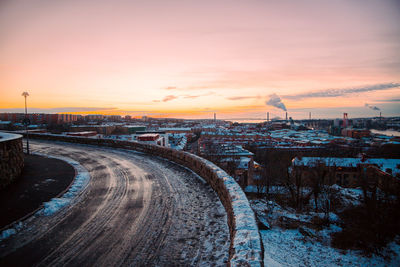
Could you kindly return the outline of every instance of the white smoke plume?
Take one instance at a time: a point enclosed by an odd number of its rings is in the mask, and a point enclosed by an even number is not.
[[[284,104],[279,96],[274,93],[275,94],[273,94],[269,96],[270,98],[267,102],[266,100],[266,105],[268,105],[276,107],[285,111],[287,111],[287,110]]]
[[[373,110],[379,111],[381,109],[375,106],[370,105],[367,103],[366,102],[365,107],[367,107]]]
[[[331,89],[327,89],[323,90],[307,92],[299,94],[293,95],[284,95],[283,98],[288,99],[297,99],[312,98],[333,97],[342,96],[355,93],[360,93],[376,91],[388,90],[400,87],[400,83],[385,83],[381,84],[377,84],[351,88]]]

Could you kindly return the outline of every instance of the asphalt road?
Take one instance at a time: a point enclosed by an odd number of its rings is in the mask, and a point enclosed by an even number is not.
[[[58,155],[71,158],[85,167],[91,175],[91,180],[89,185],[72,206],[64,209],[55,215],[47,217],[41,216],[36,217],[27,222],[24,230],[11,238],[0,243],[0,265],[29,266],[172,266],[226,265],[228,260],[229,236],[226,214],[215,192],[196,174],[178,165],[156,157],[130,151],[54,142],[31,141],[32,151],[53,155]]]

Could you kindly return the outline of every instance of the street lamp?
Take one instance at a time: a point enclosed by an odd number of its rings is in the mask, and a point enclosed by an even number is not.
[[[28,92],[24,92],[23,91],[22,96],[24,96],[25,100],[25,117],[24,122],[26,130],[26,139],[27,153],[29,156],[29,136],[28,131],[29,119],[27,115],[27,96],[29,96],[29,94]]]

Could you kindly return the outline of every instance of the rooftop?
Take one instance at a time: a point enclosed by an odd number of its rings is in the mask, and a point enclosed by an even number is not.
[[[327,166],[346,167],[356,167],[361,164],[368,164],[375,165],[381,170],[385,172],[390,169],[393,175],[400,175],[400,159],[395,159],[373,158],[367,158],[363,162],[361,158],[345,158],[323,157],[304,157],[300,159],[296,157],[293,161],[293,165],[298,166],[308,166],[313,167],[320,163],[321,163]]]

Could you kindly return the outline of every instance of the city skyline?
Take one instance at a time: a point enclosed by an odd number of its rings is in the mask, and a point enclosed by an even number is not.
[[[22,91],[28,91],[30,95],[28,99],[29,111],[41,110],[45,113],[62,112],[81,114],[97,114],[187,118],[212,118],[215,111],[220,119],[239,118],[265,118],[267,111],[272,118],[276,116],[284,118],[285,108],[293,119],[306,119],[312,111],[312,118],[340,118],[345,111],[351,117],[364,117],[400,115],[400,28],[397,23],[400,19],[400,4],[396,1],[366,1],[361,5],[356,1],[336,1],[331,3],[309,0],[294,4],[289,1],[251,1],[230,3],[226,1],[212,2],[153,1],[142,3],[123,1],[72,1],[56,3],[46,0],[34,1],[7,1],[0,3],[0,33],[2,37],[0,44],[0,112],[15,112],[23,107]]]

